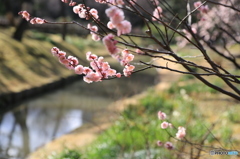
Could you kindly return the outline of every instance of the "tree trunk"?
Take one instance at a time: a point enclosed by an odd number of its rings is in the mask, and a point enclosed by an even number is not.
[[[21,41],[25,30],[27,29],[28,23],[25,19],[22,19],[18,26],[16,26],[16,30],[13,35],[13,38],[19,41]],[[22,10],[26,10],[31,13],[32,13],[32,0],[22,0]]]
[[[21,41],[25,30],[26,30],[28,26],[28,22],[24,19],[22,19],[20,23],[16,28],[16,30],[13,35],[13,38],[16,40]]]
[[[64,22],[66,22],[66,10],[65,5],[67,4],[60,2],[62,1],[58,1],[61,3],[61,15]],[[65,41],[67,32],[67,24],[63,24],[62,29],[62,40]]]

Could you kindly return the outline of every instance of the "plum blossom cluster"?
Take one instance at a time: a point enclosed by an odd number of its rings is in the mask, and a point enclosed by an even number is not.
[[[92,39],[95,41],[99,41],[101,39],[99,35],[95,33],[98,31],[98,27],[97,26],[93,26],[90,24],[89,23],[87,27],[90,31],[91,36],[92,34]]]
[[[130,62],[133,61],[134,57],[134,55],[129,53],[129,50],[126,49],[119,53],[121,51],[116,47],[117,41],[113,38],[116,37],[112,34],[108,34],[108,35],[104,37],[102,41],[112,57],[118,60],[122,66],[124,66],[123,72],[126,77],[130,76],[132,73],[135,67],[136,66],[131,65]]]
[[[119,78],[121,77],[121,74],[116,72],[116,70],[112,69],[108,63],[109,62],[104,62],[104,58],[102,57],[98,57],[97,55],[90,53],[92,52],[87,52],[86,55],[87,60],[91,62],[90,63],[91,68],[89,67],[85,67],[79,64],[78,60],[76,57],[70,56],[66,57],[66,53],[65,52],[60,50],[56,47],[53,47],[51,50],[52,54],[57,57],[58,57],[60,63],[61,63],[71,70],[74,70],[76,74],[83,75],[84,75],[83,80],[88,83],[97,82],[102,81],[102,79],[106,79],[110,77],[115,76]]]
[[[73,7],[73,11],[76,15],[77,13],[79,17],[82,18],[86,18],[88,20],[93,17],[93,18],[97,19],[99,18],[98,13],[98,11],[97,10],[93,8],[91,10],[88,6],[87,8],[84,4],[78,4],[78,5]]]
[[[186,133],[186,128],[185,128],[181,126],[178,127],[178,132],[176,133],[176,137],[179,139],[183,139],[185,137]]]
[[[186,136],[186,128],[185,128],[181,126],[180,127],[179,125],[178,130],[176,134],[176,138],[181,140],[182,139]],[[164,144],[162,143],[164,142],[158,141],[157,140],[157,144],[158,146],[162,146],[164,145],[164,147],[170,150],[174,149],[174,147],[172,143],[171,142],[167,142]],[[168,127],[173,128],[173,125],[170,123],[166,121],[163,121],[161,124],[161,128],[163,129],[167,129]],[[167,116],[164,112],[160,111],[159,111],[157,115],[158,115],[158,119],[160,120],[164,120],[168,117]]]
[[[108,28],[111,29],[116,28],[117,30],[117,35],[120,36],[122,34],[126,34],[131,32],[132,26],[130,22],[126,20],[123,19],[125,19],[123,10],[122,10],[115,6],[112,6],[106,10],[106,14],[110,19],[110,20],[107,25]]]
[[[71,0],[72,1],[66,0],[62,0],[63,3],[69,3],[69,6],[75,6],[76,4],[76,2],[74,2]]]
[[[167,149],[169,150],[173,150],[174,148],[173,144],[172,143],[168,141],[169,142],[164,143],[159,140],[158,139],[157,144],[159,147],[163,146]]]
[[[163,11],[161,7],[159,6],[156,8],[155,9],[153,12],[153,16],[152,19],[153,21],[157,21],[158,18],[159,20],[162,16],[162,13]]]
[[[33,24],[41,24],[46,23],[48,22],[44,19],[39,18],[37,17],[31,18],[31,15],[26,11],[20,11],[18,14],[22,16],[22,18],[28,21],[30,20],[30,23]]]
[[[199,15],[198,13],[198,17],[201,21],[205,21],[206,20],[206,16],[203,16],[209,12],[209,8],[208,5],[203,5],[201,1],[198,1],[194,3],[194,7],[198,9],[197,10],[201,13]]]
[[[122,0],[95,0],[96,2],[101,3],[106,3],[110,5],[120,6],[125,5],[127,4]],[[134,5],[135,4],[137,0],[131,0],[127,1],[132,4],[130,5]]]
[[[178,132],[176,133],[176,137],[179,139],[183,139],[185,137],[186,133],[186,129],[184,127],[180,126],[179,128],[178,126]],[[173,125],[170,123],[166,121],[163,121],[161,124],[161,128],[163,129],[167,129],[168,127],[173,128]],[[167,116],[164,112],[159,111],[158,114],[158,119],[160,120],[164,120],[168,117]]]
[[[96,2],[101,3],[105,3],[113,5],[124,5],[125,4],[123,0],[95,0]]]
[[[113,38],[116,37],[112,34],[109,34],[102,39],[103,43],[112,57],[114,57],[121,51],[117,48],[116,44],[119,43]]]
[[[194,3],[194,7],[198,9],[196,10],[198,10],[202,13],[204,14],[208,13],[209,9],[208,5],[203,5],[201,1],[198,1]]]
[[[164,112],[159,111],[158,114],[159,121],[160,120],[165,120],[167,116],[166,115]]]
[[[176,38],[177,44],[180,48],[182,48],[188,44],[189,42],[186,38],[178,37]],[[185,37],[189,38],[187,39],[192,39],[192,35],[188,30],[184,29],[180,30],[184,33]],[[191,26],[191,29],[194,34],[197,34],[197,29],[195,27],[197,26],[195,24]]]
[[[235,43],[235,40],[231,41],[233,40],[228,36],[234,37],[239,40],[240,39],[239,32],[234,29],[229,29],[232,28],[230,27],[235,28],[235,26],[238,26],[239,22],[237,19],[239,19],[239,12],[234,11],[230,8],[224,6],[224,5],[229,6],[231,6],[235,3],[240,1],[236,0],[228,1],[224,0],[219,0],[218,3],[224,4],[220,5],[212,6],[207,13],[207,15],[205,14],[200,14],[202,15],[201,20],[198,21],[195,25],[198,31],[198,35],[203,39],[206,41],[214,41],[219,40],[219,36],[221,33],[221,37],[226,40],[227,43]],[[225,34],[223,31],[223,35],[221,32],[220,33],[221,29],[226,31],[229,33]]]

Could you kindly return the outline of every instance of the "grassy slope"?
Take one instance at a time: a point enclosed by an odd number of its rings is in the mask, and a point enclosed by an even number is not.
[[[43,34],[41,33],[30,31],[26,32],[22,42],[19,42],[11,38],[14,28],[8,29],[0,28],[0,69],[0,93],[11,92],[16,92],[33,87],[52,82],[62,77],[66,77],[73,74],[73,73],[60,64],[56,58],[51,55],[50,49],[54,46],[56,46],[63,50],[67,52],[67,54],[79,57],[81,61],[85,61],[85,53],[89,47],[85,47],[87,43],[94,43],[90,47],[94,49],[96,46],[101,45],[92,41],[75,37],[67,37],[67,41],[62,41],[60,36],[58,35]]]

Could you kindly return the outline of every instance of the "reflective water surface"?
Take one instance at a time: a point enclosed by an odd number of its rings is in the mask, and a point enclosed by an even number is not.
[[[0,159],[21,159],[26,157],[26,155],[47,143],[48,142],[62,135],[70,132],[79,127],[84,123],[90,121],[95,112],[102,111],[111,103],[118,99],[138,93],[150,86],[154,84],[154,78],[150,76],[142,77],[135,76],[135,78],[127,79],[119,79],[91,84],[90,85],[80,81],[59,90],[41,96],[24,102],[22,103],[14,109],[0,116]]]
[[[4,115],[3,118],[0,129],[1,135],[0,134],[1,141],[0,145],[3,152],[5,156],[24,156],[30,152],[43,145],[47,142],[53,139],[71,131],[82,125],[83,122],[82,117],[82,111],[77,109],[60,109],[52,108],[54,109],[44,108],[39,108],[41,107],[34,108],[26,106],[21,108],[21,110],[17,110],[14,112],[9,112]]]

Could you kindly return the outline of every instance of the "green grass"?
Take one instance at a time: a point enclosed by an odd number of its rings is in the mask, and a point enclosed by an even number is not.
[[[169,93],[175,93],[180,91],[184,91],[188,94],[189,94],[198,93],[196,94],[203,93],[207,93],[205,92],[214,93],[218,93],[218,91],[207,86],[196,79],[195,78],[194,76],[190,75],[185,75],[183,76],[182,76],[178,83],[174,83],[170,89],[169,88]],[[221,87],[223,87],[223,82],[220,81],[220,79],[215,79],[213,82],[214,85]]]
[[[54,155],[48,157],[48,159],[82,159],[82,155],[78,152],[80,151],[75,150],[65,149],[62,153],[58,154],[54,154]]]
[[[175,150],[170,151],[156,145],[156,141],[159,140],[163,142],[172,141],[176,147],[176,150],[180,150],[184,147],[184,143],[181,142],[174,139],[177,130],[173,128],[164,130],[160,128],[161,121],[157,119],[157,112],[160,110],[165,112],[168,116],[167,121],[172,123],[175,127],[182,126],[186,127],[187,131],[187,139],[194,143],[199,143],[204,139],[204,143],[212,144],[216,143],[216,137],[221,144],[227,146],[231,138],[233,131],[228,127],[223,127],[219,132],[219,129],[211,129],[212,124],[206,120],[202,120],[206,117],[198,108],[193,99],[189,96],[187,91],[179,91],[179,93],[172,93],[172,87],[169,91],[161,92],[157,92],[153,90],[148,90],[148,95],[140,100],[138,105],[129,105],[127,109],[123,111],[118,120],[107,130],[99,136],[97,140],[81,152],[84,158],[90,159],[101,158],[107,159],[118,158],[145,158],[150,153],[152,156],[164,158],[177,158],[176,155]],[[185,146],[185,151],[188,152],[189,145]],[[210,129],[214,135],[208,133]],[[196,85],[195,87],[201,87],[201,85]],[[218,125],[222,126],[223,122]],[[175,85],[171,86],[175,88]]]

